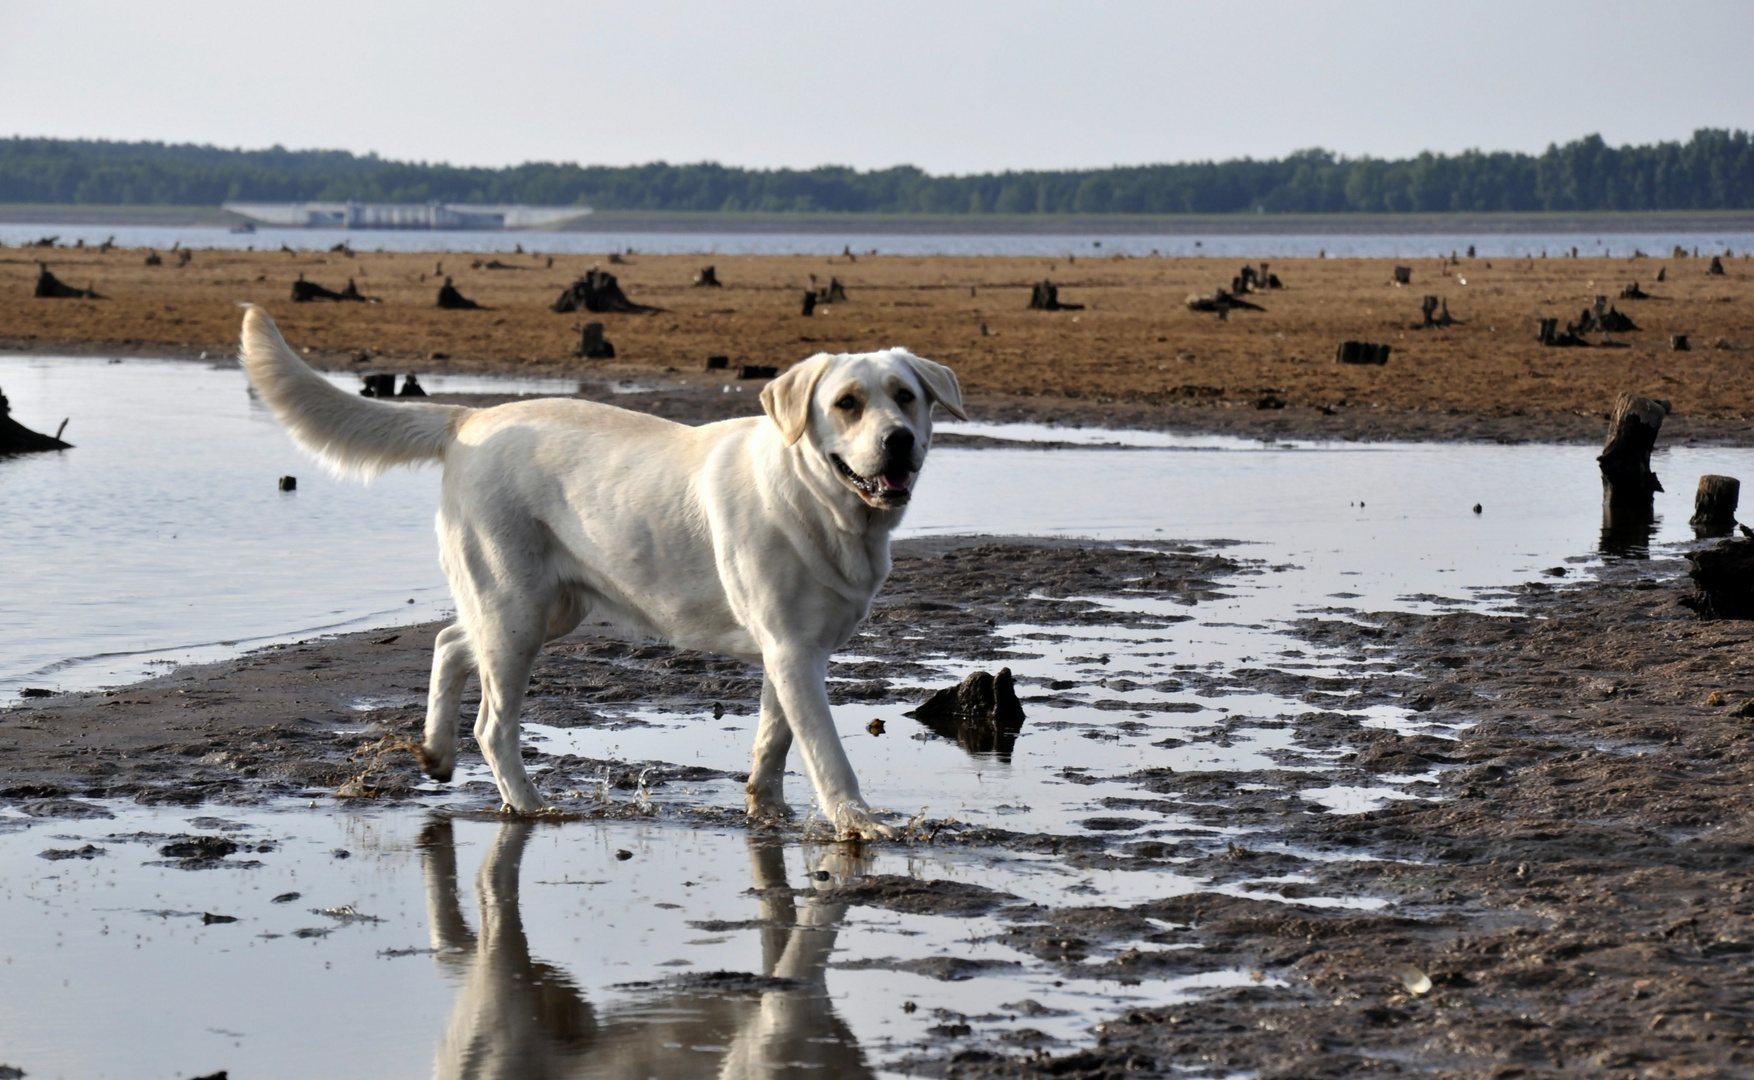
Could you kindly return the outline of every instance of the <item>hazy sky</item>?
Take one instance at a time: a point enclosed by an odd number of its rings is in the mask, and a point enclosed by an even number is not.
[[[823,2],[516,0],[489,4],[303,0],[299,3],[0,0],[0,133],[375,151],[387,157],[496,166],[535,159],[604,163],[713,160],[742,166],[916,165],[936,173],[1274,156],[1316,144],[1352,155],[1394,156],[1473,147],[1533,151],[1597,131],[1613,144],[1685,138],[1694,128],[1754,126],[1754,2],[1355,2],[1249,3]]]

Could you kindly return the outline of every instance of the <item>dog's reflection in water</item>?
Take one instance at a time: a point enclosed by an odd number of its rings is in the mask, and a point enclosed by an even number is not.
[[[797,904],[786,882],[783,847],[775,841],[751,838],[752,871],[762,923],[763,975],[786,982],[763,990],[679,986],[636,993],[628,1004],[600,1010],[589,1004],[562,970],[532,959],[519,910],[519,865],[533,825],[525,821],[503,821],[475,881],[481,929],[471,932],[461,910],[452,827],[447,820],[428,824],[421,838],[432,942],[439,964],[453,973],[460,985],[434,1073],[440,1078],[607,1078],[772,1077],[790,1074],[853,1079],[872,1075],[846,1024],[834,1013],[825,984],[825,968],[846,906],[809,899]],[[859,868],[843,863],[822,867],[834,871],[824,886]],[[817,861],[847,859],[827,851]]]

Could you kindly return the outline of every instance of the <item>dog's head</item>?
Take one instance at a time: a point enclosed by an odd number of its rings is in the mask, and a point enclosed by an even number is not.
[[[882,352],[838,355],[820,354],[794,366],[762,390],[762,404],[789,447],[804,438],[822,470],[874,508],[897,509],[906,504],[930,443],[932,406],[935,402],[957,418],[964,419],[959,382],[951,369],[896,347]]]

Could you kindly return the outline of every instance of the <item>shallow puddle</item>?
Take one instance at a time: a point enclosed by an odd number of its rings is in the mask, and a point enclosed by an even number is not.
[[[7,1063],[33,1077],[191,1076],[227,1068],[234,1076],[606,1075],[611,1076],[874,1075],[911,1052],[997,1037],[1054,1047],[1087,1042],[1093,1016],[1251,980],[1250,972],[1212,971],[1168,979],[1082,978],[994,940],[1032,904],[1082,903],[1098,881],[1046,874],[1032,864],[887,845],[861,853],[721,830],[638,822],[528,824],[398,808],[313,814],[298,807],[185,810],[85,802],[82,819],[0,817],[0,1023]],[[1004,895],[980,915],[919,914],[848,903],[844,887],[875,874],[965,884]],[[179,858],[196,837],[206,858]]]

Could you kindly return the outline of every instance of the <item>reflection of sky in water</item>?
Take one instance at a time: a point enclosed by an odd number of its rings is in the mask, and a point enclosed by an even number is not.
[[[7,1032],[6,1062],[36,1076],[158,1076],[228,1069],[233,1075],[385,1078],[439,1075],[731,1077],[781,1075],[857,1076],[912,1049],[929,1027],[965,1017],[977,1036],[1026,1027],[1079,1043],[1096,1017],[1218,986],[1248,984],[1249,973],[1225,969],[1134,984],[1075,977],[990,939],[1011,924],[993,915],[967,919],[844,907],[818,895],[860,874],[893,874],[969,882],[1038,902],[1064,903],[1107,883],[1100,875],[1050,876],[1035,862],[881,846],[856,859],[836,848],[767,844],[737,831],[686,829],[639,823],[528,825],[461,819],[445,824],[416,811],[347,810],[323,814],[226,807],[221,822],[193,811],[112,804],[114,821],[34,821],[0,815],[0,1030]],[[248,843],[231,861],[256,860],[260,866],[192,871],[153,864],[165,834],[220,831]],[[937,957],[1008,964],[998,973],[953,983],[863,964]],[[660,981],[725,970],[794,979],[780,988],[716,994]],[[94,860],[41,861],[36,852],[91,843],[106,849]],[[1092,963],[1132,946],[1148,953],[1167,946],[1129,942],[1090,950]],[[1167,876],[1156,896],[1188,891]],[[1048,1011],[1020,1016],[1024,998]],[[239,920],[207,925],[203,912]]]
[[[546,254],[602,254],[631,250],[646,254],[837,256],[849,248],[860,256],[872,251],[895,256],[1101,257],[1110,255],[1239,258],[1307,258],[1311,257],[1418,258],[1465,252],[1471,244],[1482,259],[1566,254],[1575,246],[1581,256],[1632,256],[1635,251],[1665,258],[1676,245],[1708,255],[1731,249],[1738,255],[1754,248],[1754,232],[1720,230],[1625,233],[1277,233],[1194,232],[1178,222],[1175,234],[983,233],[917,233],[859,232],[859,218],[851,217],[848,232],[740,232],[619,230],[552,232],[359,231],[262,228],[250,235],[210,226],[0,225],[0,243],[16,246],[57,234],[62,244],[98,245],[112,235],[121,247],[169,249],[175,243],[194,248],[278,250],[282,244],[301,250],[325,250],[344,240],[357,251],[509,253],[517,247]]]

